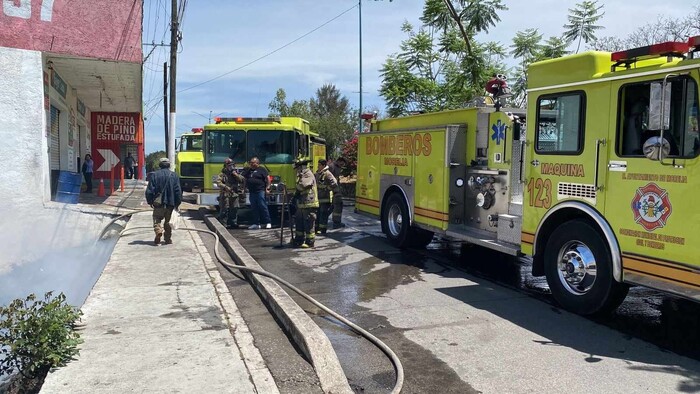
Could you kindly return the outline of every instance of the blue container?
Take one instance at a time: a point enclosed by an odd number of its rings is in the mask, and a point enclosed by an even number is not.
[[[78,173],[66,171],[61,171],[59,175],[57,190],[55,198],[55,202],[60,202],[74,204],[78,204],[81,189],[82,179],[82,175]]]

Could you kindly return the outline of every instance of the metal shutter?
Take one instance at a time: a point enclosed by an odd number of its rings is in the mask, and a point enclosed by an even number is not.
[[[50,134],[49,143],[50,165],[50,170],[60,170],[60,160],[59,137],[59,117],[60,111],[56,107],[52,106],[50,108]]]

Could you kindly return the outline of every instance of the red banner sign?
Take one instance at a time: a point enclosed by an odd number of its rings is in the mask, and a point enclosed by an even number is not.
[[[1,0],[2,6],[0,13],[0,46],[87,57],[132,62],[142,62],[141,38],[142,34],[142,14],[143,0]]]
[[[97,177],[108,177],[112,167],[119,169],[130,147],[137,146],[138,162],[143,163],[142,153],[143,149],[143,127],[140,113],[102,112],[92,112],[91,117],[92,149],[94,164],[94,170]]]

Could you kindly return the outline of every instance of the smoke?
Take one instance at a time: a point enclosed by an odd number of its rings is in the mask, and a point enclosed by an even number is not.
[[[3,252],[0,256],[0,305],[6,305],[15,298],[23,298],[32,292],[42,296],[45,292],[52,291],[56,294],[63,291],[69,304],[80,307],[84,302],[93,286],[96,282],[109,258],[118,238],[115,237],[96,242],[97,236],[110,219],[106,216],[78,212],[66,209],[43,208],[36,211],[6,211],[0,229],[0,237],[3,241]]]

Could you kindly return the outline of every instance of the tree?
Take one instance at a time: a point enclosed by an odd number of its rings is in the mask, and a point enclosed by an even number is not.
[[[575,9],[569,9],[569,13],[568,17],[569,23],[564,25],[565,31],[564,36],[565,40],[570,43],[578,39],[576,53],[578,53],[582,40],[586,43],[590,43],[596,40],[595,32],[604,27],[596,24],[603,16],[605,12],[601,12],[604,5],[597,6],[597,0],[592,1],[585,1],[576,4]]]
[[[635,29],[627,36],[622,38],[616,37],[603,37],[593,42],[589,45],[590,49],[608,51],[612,52],[655,44],[668,41],[686,41],[688,37],[700,34],[700,6],[696,6],[690,14],[684,18],[675,19],[663,16],[660,16],[656,21],[647,23]]]
[[[566,41],[560,37],[552,36],[540,47],[540,51],[536,56],[537,60],[541,60],[558,58],[563,56],[569,53],[566,49],[567,45]]]
[[[469,44],[470,49],[458,29],[449,24],[445,25],[441,18],[449,18],[444,14],[438,14],[433,8],[445,7],[440,1],[428,0],[421,20],[429,22],[416,31],[410,23],[405,22],[401,30],[409,36],[401,44],[401,51],[388,57],[381,70],[382,82],[380,93],[387,103],[387,114],[393,117],[416,112],[430,112],[464,107],[477,95],[483,94],[483,85],[490,73],[490,56],[486,51],[486,47],[472,40]]]
[[[343,170],[342,175],[347,176],[357,172],[357,162],[358,150],[359,138],[356,132],[352,137],[344,142],[341,147],[341,156],[346,159],[347,165]]]
[[[286,100],[287,95],[284,89],[281,88],[277,90],[275,98],[268,104],[270,111],[269,116],[300,117],[311,122],[312,118],[309,102],[305,100],[295,100],[289,105]]]
[[[358,119],[352,116],[353,111],[349,104],[349,100],[344,96],[340,92],[334,84],[325,84],[321,88],[317,89],[315,98],[310,99],[309,105],[311,114],[316,123],[315,131],[326,140],[327,152],[333,156],[337,155],[340,148],[343,143],[352,136],[354,128],[354,123],[353,119]]]
[[[516,71],[517,80],[512,89],[513,96],[511,100],[515,106],[521,106],[525,103],[526,97],[527,75],[527,69],[530,63],[534,61],[542,49],[540,43],[542,36],[537,29],[527,29],[524,31],[519,31],[513,39],[510,54],[516,58],[521,58],[520,66]]]
[[[327,84],[316,90],[316,95],[308,100],[295,100],[289,105],[286,93],[281,87],[276,93],[276,97],[269,103],[270,116],[287,116],[300,117],[309,121],[311,130],[316,132],[326,140],[327,152],[331,155],[337,155],[343,142],[352,136],[354,125],[353,109],[349,106],[349,101],[333,84]]]
[[[155,171],[159,169],[159,159],[167,157],[166,152],[161,150],[154,152],[148,154],[145,159],[146,163],[146,171],[151,172]]]
[[[455,27],[459,30],[466,45],[466,51],[468,58],[474,55],[471,42],[476,34],[483,32],[487,32],[490,28],[495,26],[501,20],[497,11],[507,10],[506,6],[502,4],[500,0],[426,0],[426,2],[421,20],[424,24],[431,25],[445,32]]]

